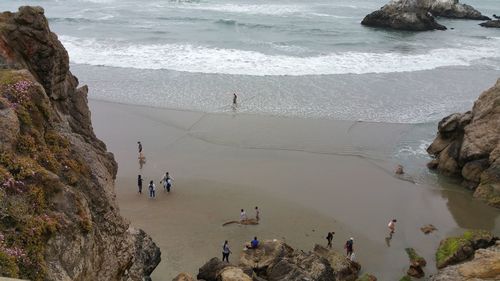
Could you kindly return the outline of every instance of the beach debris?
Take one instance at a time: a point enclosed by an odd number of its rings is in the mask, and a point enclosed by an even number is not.
[[[424,277],[425,273],[423,271],[422,267],[426,267],[426,261],[423,257],[419,256],[413,248],[406,248],[405,250],[410,260],[410,266],[407,272],[408,275],[416,278],[420,278]]]
[[[235,220],[226,222],[221,226],[224,226],[232,224],[250,225],[257,225],[259,224],[258,220],[251,218],[249,219],[239,221]]]
[[[399,164],[399,165],[396,166],[395,173],[397,175],[402,175],[404,174],[404,170],[403,166]]]
[[[430,224],[428,224],[423,226],[419,229],[425,234],[428,234],[433,232],[437,230],[437,229],[434,225]]]

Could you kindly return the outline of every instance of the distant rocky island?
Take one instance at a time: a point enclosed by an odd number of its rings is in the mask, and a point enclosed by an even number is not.
[[[68,54],[54,33],[50,31],[43,9],[39,7],[21,7],[17,13],[3,12],[0,16],[0,246],[0,276],[21,278],[28,280],[146,280],[160,261],[160,250],[144,231],[133,228],[120,216],[114,193],[114,181],[117,171],[117,165],[112,154],[107,152],[105,144],[98,139],[93,132],[87,100],[87,86],[79,86],[78,79],[69,72]]]
[[[380,9],[369,14],[362,20],[361,24],[368,26],[389,28],[393,29],[415,31],[438,30],[445,30],[446,26],[439,24],[434,17],[441,17],[459,19],[482,20],[490,20],[490,18],[481,14],[478,10],[467,4],[462,4],[457,0],[392,0]]]

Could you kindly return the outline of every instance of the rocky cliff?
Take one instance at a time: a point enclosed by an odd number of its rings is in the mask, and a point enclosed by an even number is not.
[[[78,80],[70,73],[68,54],[54,33],[50,31],[43,9],[38,7],[21,7],[17,13],[7,12],[0,14],[0,276],[18,277],[31,280],[140,280],[150,275],[160,260],[160,252],[150,237],[140,230],[134,229],[120,216],[115,200],[114,187],[117,165],[112,154],[107,152],[105,144],[96,138],[93,132],[87,100],[87,86],[79,86]]]
[[[500,79],[495,86],[481,94],[474,104],[472,111],[464,113],[455,113],[442,119],[439,123],[437,136],[427,150],[429,154],[435,157],[428,165],[430,169],[435,169],[444,175],[457,177],[463,179],[463,184],[470,188],[475,190],[474,196],[483,199],[490,205],[500,208]]]
[[[361,23],[368,26],[392,28],[392,29],[416,31],[435,30],[444,30],[446,27],[436,22],[434,17],[442,17],[462,19],[483,20],[489,20],[489,18],[484,16],[470,5],[462,4],[457,0],[392,0],[380,9],[366,16]]]

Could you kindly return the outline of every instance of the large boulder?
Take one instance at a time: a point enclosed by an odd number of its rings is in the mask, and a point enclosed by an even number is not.
[[[498,239],[489,232],[481,230],[470,230],[465,232],[462,236],[456,237],[450,237],[441,241],[436,254],[436,265],[439,269],[462,262],[472,257],[477,249],[486,248],[495,244]]]
[[[441,25],[435,21],[434,16],[425,9],[421,8],[417,0],[393,0],[380,9],[369,14],[362,20],[361,24],[368,26],[390,28],[400,30],[418,31],[435,30],[446,30],[445,26]]]
[[[334,274],[333,270],[327,260],[313,253],[295,252],[292,256],[281,259],[278,263],[269,268],[264,278],[270,281],[297,281],[306,280],[329,281],[336,280]]]
[[[430,12],[435,16],[441,17],[461,19],[482,20],[489,20],[490,18],[481,14],[478,10],[469,5],[459,3],[459,0],[420,0],[422,6]]]
[[[220,272],[225,268],[231,265],[215,257],[210,260],[204,265],[200,268],[197,277],[198,280],[213,281],[217,281],[217,278]]]
[[[318,255],[327,259],[333,269],[337,281],[338,280],[343,280],[347,281],[356,280],[361,269],[361,265],[356,262],[346,258],[344,255],[316,244],[314,248],[314,252]]]
[[[282,241],[274,239],[275,240],[270,240],[262,241],[257,249],[247,249],[242,252],[240,257],[239,266],[247,268],[251,268],[258,273],[262,272],[266,272],[269,267],[276,264],[281,260],[286,257],[290,257],[293,253],[294,249]]]
[[[500,242],[496,242],[496,245],[490,247],[485,249],[480,249],[475,252],[472,260],[456,265],[446,267],[440,271],[431,278],[431,281],[463,281],[470,280],[479,281],[500,280]]]
[[[485,20],[489,20],[489,18],[483,15],[478,11],[469,5],[459,3],[459,0],[391,0],[388,4],[366,16],[361,23],[368,26],[392,28],[393,29],[415,31],[438,30],[445,30],[446,27],[436,22],[435,17],[442,17],[462,19]]]
[[[482,199],[492,206],[500,207],[500,79],[495,86],[481,94],[475,103],[472,110],[463,114],[455,113],[443,119],[438,125],[438,133],[436,138],[426,151],[436,158],[428,166],[447,176],[462,177],[466,186],[476,189],[474,196]]]
[[[217,274],[217,281],[252,281],[252,278],[243,272],[243,270],[237,267],[233,266],[228,266],[220,270]]]

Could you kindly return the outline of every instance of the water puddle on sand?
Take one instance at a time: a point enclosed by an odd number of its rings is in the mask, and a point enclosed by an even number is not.
[[[207,114],[196,112],[164,110],[90,101],[95,132],[115,155],[119,166],[116,188],[117,197],[122,213],[134,226],[141,227],[153,237],[162,250],[162,262],[153,274],[153,280],[170,280],[181,271],[197,273],[197,269],[212,257],[220,256],[223,240],[229,240],[234,253],[229,259],[236,263],[242,244],[257,235],[261,239],[284,239],[294,247],[306,251],[311,250],[315,243],[325,244],[327,231],[335,231],[334,248],[341,251],[345,240],[354,236],[356,256],[364,271],[372,273],[382,280],[398,280],[409,266],[404,247],[413,247],[428,261],[427,274],[435,272],[433,256],[440,239],[466,228],[484,228],[500,234],[500,212],[472,199],[470,193],[448,182],[441,182],[416,184],[395,178],[392,174],[393,163],[392,154],[401,136],[406,135],[413,126],[377,123],[362,123],[325,120],[311,120],[244,115]],[[238,219],[240,209],[244,207],[251,216],[256,205],[262,210],[262,223],[257,226],[221,226],[226,221]],[[154,180],[158,187],[158,196],[155,200],[136,193],[136,177],[140,172],[147,181]],[[165,171],[170,171],[174,179],[173,193],[167,194],[160,188],[159,180]],[[139,169],[135,145],[137,140],[142,140],[147,161],[143,168]],[[398,219],[396,234],[389,244],[385,239],[387,235],[387,222],[394,217]],[[437,227],[438,231],[429,235],[422,234],[418,228],[430,223]]]

